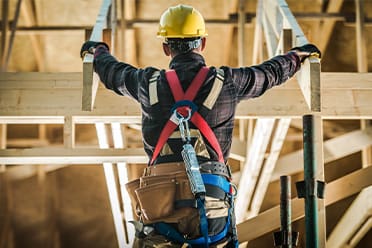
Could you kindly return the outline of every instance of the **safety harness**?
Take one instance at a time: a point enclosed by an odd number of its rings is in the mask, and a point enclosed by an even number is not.
[[[178,126],[184,143],[182,154],[193,194],[195,198],[195,202],[194,206],[198,209],[200,221],[200,231],[202,237],[195,239],[187,239],[169,224],[162,222],[155,223],[154,226],[158,233],[166,237],[170,240],[179,243],[189,244],[195,247],[209,247],[209,245],[220,241],[227,236],[228,232],[232,232],[233,247],[238,247],[233,204],[236,190],[227,178],[219,175],[205,173],[201,175],[199,165],[196,157],[194,148],[190,145],[190,133],[187,121],[191,121],[209,143],[218,155],[218,162],[224,163],[223,153],[216,137],[214,133],[204,118],[198,111],[198,107],[193,101],[206,78],[209,71],[209,67],[202,67],[197,74],[186,91],[185,93],[175,71],[171,70],[166,71],[165,75],[175,101],[175,103],[171,110],[172,115],[165,125],[161,132],[150,162],[150,166],[153,165],[161,150],[173,132],[174,132]],[[211,188],[217,189],[213,191],[223,192],[218,198],[225,201],[229,204],[227,219],[224,228],[219,233],[210,236],[208,232],[208,220],[205,207],[205,197],[211,196],[215,196],[215,193],[211,192]],[[211,110],[222,88],[224,77],[223,70],[217,69],[217,76],[212,88],[211,92],[202,104]],[[160,75],[157,73],[150,79],[150,103],[155,104],[158,100],[157,95],[151,94],[156,88],[155,79]]]

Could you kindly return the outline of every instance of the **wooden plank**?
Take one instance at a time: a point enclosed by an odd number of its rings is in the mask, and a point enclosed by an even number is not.
[[[121,196],[124,213],[125,221],[125,237],[127,246],[132,247],[135,236],[135,230],[134,225],[128,222],[134,220],[132,205],[129,195],[124,185],[129,182],[127,166],[127,163],[118,163],[117,166],[118,175],[120,192]],[[120,123],[112,123],[111,126],[112,133],[112,137],[114,144],[114,148],[125,148],[123,133]]]
[[[70,116],[65,116],[65,119],[63,133],[63,139],[65,148],[74,148],[75,146],[75,128],[74,117]]]
[[[357,130],[326,141],[324,143],[324,163],[328,163],[359,151],[368,146],[372,144],[372,127],[362,130]],[[303,171],[303,167],[302,163],[303,159],[303,150],[299,150],[283,156],[279,159],[277,163],[273,174],[271,178],[271,181],[279,180],[280,175],[289,175],[297,173]]]
[[[83,61],[83,82],[82,105],[82,111],[92,111],[94,104],[97,91],[99,83],[99,76],[94,72],[93,67],[93,62],[94,58],[92,54],[85,54]],[[102,41],[102,33],[103,29],[107,26],[107,15],[109,11],[111,3],[111,0],[103,0],[102,4],[89,40],[94,41]]]
[[[122,97],[106,89],[98,89],[95,109],[91,112],[82,111],[79,102],[81,95],[81,73],[6,73],[0,75],[0,121],[11,117],[22,118],[29,117],[46,118],[50,117],[57,119],[64,116],[90,116],[103,119],[114,117],[122,117],[123,119],[140,118],[141,114],[138,103],[126,97]],[[322,110],[320,114],[324,118],[340,118],[344,119],[355,118],[372,118],[372,97],[372,73],[322,73],[321,79],[322,83]],[[290,81],[267,92],[261,97],[239,103],[236,114],[236,118],[273,117],[293,117],[298,118],[309,112],[294,78]]]
[[[266,46],[268,54],[268,57],[273,57],[275,53],[277,45],[277,39],[275,33],[273,29],[269,24],[269,22],[267,18],[267,15],[263,15],[262,20],[263,32],[266,42]]]
[[[263,23],[262,22],[263,10],[262,6],[263,2],[263,0],[259,0],[257,1],[256,14],[255,23],[254,38],[253,45],[252,60],[252,64],[257,64],[262,61],[263,39],[262,41],[262,27]]]
[[[106,162],[116,163],[120,162],[137,163],[148,163],[148,158],[142,148],[112,149],[79,148],[72,149],[62,148],[34,148],[30,149],[0,149],[0,164],[43,164],[98,164]]]
[[[125,248],[125,240],[124,233],[125,235],[123,219],[121,208],[119,201],[119,195],[117,189],[116,181],[116,177],[114,171],[113,164],[108,162],[104,162],[103,165],[104,173],[111,207],[112,215],[116,233],[116,237],[118,242],[118,248]],[[95,125],[96,129],[99,146],[101,149],[105,149],[109,148],[109,143],[106,131],[105,124],[103,123],[98,123]]]
[[[45,71],[45,62],[43,48],[41,42],[42,38],[38,35],[31,33],[30,32],[29,36],[32,48],[35,58],[38,70],[41,71]],[[34,9],[33,8],[30,0],[25,0],[21,6],[21,14],[25,23],[26,26],[29,27],[33,26],[37,26],[37,23]]]
[[[246,213],[250,203],[256,185],[268,144],[270,140],[275,121],[275,119],[269,118],[262,118],[257,120],[255,128],[251,145],[242,171],[241,176],[239,183],[238,194],[235,205],[235,213],[237,222],[243,221],[246,217]]]
[[[368,56],[366,42],[366,34],[364,24],[365,17],[364,8],[364,0],[355,0],[356,16],[356,48],[357,62],[358,72],[368,72]]]
[[[22,0],[18,0],[17,2],[15,11],[13,19],[11,26],[11,33],[9,38],[8,47],[6,52],[7,53],[3,55],[3,67],[2,71],[7,71],[8,66],[11,54],[13,47],[15,35],[16,30],[18,21],[19,19],[21,3],[22,3]]]
[[[256,186],[256,190],[253,196],[251,201],[251,205],[248,211],[247,217],[250,218],[258,214],[262,204],[268,187],[270,182],[270,179],[280,152],[284,142],[289,126],[291,120],[288,118],[283,118],[279,120],[279,121],[274,134],[271,145],[269,154],[267,155],[259,178]]]
[[[358,241],[370,230],[367,228],[363,228],[363,226],[371,228],[372,224],[371,220],[372,210],[372,201],[369,199],[372,199],[372,187],[368,187],[361,192],[344,214],[332,231],[327,241],[327,247],[355,247],[358,243]],[[355,235],[359,238],[354,239]]]
[[[9,0],[4,0],[0,3],[2,3],[1,8],[1,31],[0,50],[0,68],[2,71],[5,61],[6,53],[8,44],[7,40],[8,36],[8,26],[9,6]]]
[[[363,189],[371,185],[372,185],[372,167],[368,167],[359,170],[329,183],[325,192],[325,207],[361,191]],[[277,206],[264,212],[257,216],[237,225],[238,230],[239,240],[241,242],[249,241],[259,237],[280,227],[280,206]],[[303,199],[296,198],[291,200],[292,212],[292,221],[295,221],[304,217],[304,204]]]
[[[238,15],[238,66],[241,67],[246,65],[245,56],[246,52],[245,33],[245,24],[246,20],[245,9],[245,0],[239,0]]]
[[[265,22],[265,18],[263,18],[264,24],[264,29],[267,39],[269,53],[269,57],[274,55],[271,50],[278,47],[278,45],[273,45],[272,43],[278,44],[270,33],[274,33],[279,41],[281,30],[284,29],[291,29],[293,37],[291,47],[299,46],[307,44],[308,42],[303,32],[289,8],[287,4],[284,0],[279,0],[277,1],[264,1],[264,9],[269,22],[271,23],[272,31],[269,25]],[[302,91],[303,96],[311,111],[320,112],[320,60],[316,58],[308,58],[305,62],[301,69],[297,74],[298,82]]]
[[[319,41],[320,39],[319,46],[318,46],[320,50],[323,54],[326,53],[326,49],[333,31],[335,25],[337,20],[335,19],[325,19],[321,28],[319,31]],[[328,3],[326,13],[336,13],[340,12],[344,0],[330,0]]]
[[[356,13],[356,46],[357,64],[358,72],[368,72],[368,56],[366,44],[366,36],[364,22],[365,18],[364,7],[364,1],[357,0],[355,1]],[[368,166],[372,164],[372,147],[368,147],[362,150],[362,166]],[[361,120],[361,128],[363,129],[370,125],[370,120]]]
[[[9,147],[15,148],[20,147],[18,148],[31,147],[37,147],[48,146],[49,144],[48,140],[44,139],[40,139],[38,138],[34,139],[26,138],[21,139],[17,138],[12,138],[14,139],[8,139],[7,143]],[[4,123],[3,125],[5,125]]]

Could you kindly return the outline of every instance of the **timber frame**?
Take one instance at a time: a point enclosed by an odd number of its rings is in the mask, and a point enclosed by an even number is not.
[[[321,73],[320,58],[311,57],[305,61],[300,72],[286,84],[271,90],[259,98],[241,102],[238,106],[236,118],[241,124],[248,120],[257,119],[254,130],[240,129],[243,139],[234,138],[230,156],[243,164],[242,169],[236,175],[239,186],[239,194],[236,202],[239,239],[242,242],[250,241],[279,228],[279,205],[264,212],[259,212],[269,183],[278,180],[280,175],[290,175],[303,171],[302,165],[298,162],[303,160],[301,149],[279,158],[279,154],[291,122],[307,114],[316,114],[318,158],[318,180],[324,180],[323,165],[372,145],[372,130],[370,126],[323,142],[322,120],[345,119],[372,119],[372,74],[365,70],[366,59],[359,55],[359,72],[351,73]],[[121,97],[99,87],[99,78],[93,71],[93,56],[88,54],[83,58],[83,73],[13,73],[1,72],[0,77],[0,124],[59,124],[64,124],[64,148],[6,149],[4,143],[0,148],[0,164],[13,165],[25,164],[29,170],[23,174],[15,167],[8,170],[27,176],[36,173],[32,164],[60,165],[56,167],[50,166],[49,171],[71,164],[105,164],[105,172],[108,176],[114,171],[107,164],[130,163],[146,164],[148,158],[142,149],[122,147],[118,144],[113,147],[104,147],[105,140],[101,140],[100,148],[75,148],[75,124],[95,124],[98,130],[100,124],[141,124],[141,112],[138,104],[129,98]],[[328,183],[325,200],[319,200],[321,247],[340,245],[348,243],[356,243],[371,227],[371,206],[349,225],[352,214],[359,213],[366,199],[371,198],[372,170],[370,166]],[[266,43],[268,57],[283,53],[293,47],[309,43],[284,0],[259,0],[255,21],[254,62],[260,62],[258,53]],[[116,21],[116,10],[115,1],[104,0],[89,40],[98,41],[105,40],[113,51],[115,47],[116,24],[120,24],[123,35],[131,36],[130,30],[125,30],[127,26],[146,25],[145,21],[133,21],[130,16],[124,14],[120,22]],[[325,233],[325,207],[358,192],[362,192],[336,227],[327,241]],[[324,35],[319,48],[324,51],[330,35],[338,16],[324,20],[323,26]],[[303,219],[304,211],[303,200],[292,198],[293,220]],[[244,32],[246,14],[242,10],[237,18],[228,21],[237,25],[239,32]],[[343,1],[331,1],[326,12],[331,13],[340,9]],[[36,40],[32,39],[34,51],[38,58],[38,66],[42,68],[42,56]],[[119,246],[123,247],[124,238],[119,235],[123,223],[115,223]],[[359,31],[359,41],[363,43],[363,17],[355,24]],[[344,142],[354,140],[348,149],[338,149]],[[245,50],[243,38],[239,42],[239,53]],[[121,212],[117,209],[113,211],[114,217],[122,219]],[[135,60],[135,55],[129,53],[125,56],[131,61]],[[111,202],[113,208],[121,208],[119,202]],[[239,10],[238,2],[244,4],[244,0],[235,0],[236,6]],[[117,197],[118,193],[114,192],[110,199]],[[335,237],[344,236],[344,240],[337,240]],[[242,57],[239,63],[244,64]],[[30,17],[28,22],[34,21]]]

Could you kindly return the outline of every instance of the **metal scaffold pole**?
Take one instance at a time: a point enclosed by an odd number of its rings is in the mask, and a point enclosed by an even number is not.
[[[299,198],[305,198],[305,209],[306,247],[319,248],[319,235],[318,211],[318,197],[323,199],[324,187],[324,182],[316,180],[316,170],[317,166],[316,161],[316,152],[314,138],[315,137],[314,130],[314,115],[304,115],[303,118],[303,142],[304,150],[303,148],[304,160],[304,181],[296,183]]]
[[[298,238],[298,232],[292,232],[291,198],[291,180],[290,176],[281,176],[280,179],[280,218],[281,226],[280,231],[274,233],[274,243],[276,247],[289,248],[296,247]]]

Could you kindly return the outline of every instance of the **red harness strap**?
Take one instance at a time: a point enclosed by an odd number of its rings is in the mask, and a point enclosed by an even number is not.
[[[185,93],[183,90],[181,84],[175,71],[174,70],[170,70],[166,72],[166,77],[174,98],[175,102],[184,100],[193,101],[197,94],[200,88],[204,82],[206,77],[209,70],[207,67],[202,67],[186,91]],[[217,153],[219,162],[225,163],[224,162],[223,154],[217,139],[214,133],[204,118],[195,110],[190,120],[200,131],[203,135],[208,141],[212,147]],[[177,127],[179,125],[170,119],[169,119],[163,129],[159,137],[159,139],[155,147],[152,158],[149,165],[152,165],[160,153],[162,148],[170,136],[174,131]],[[180,112],[184,115],[185,107],[179,107]]]

